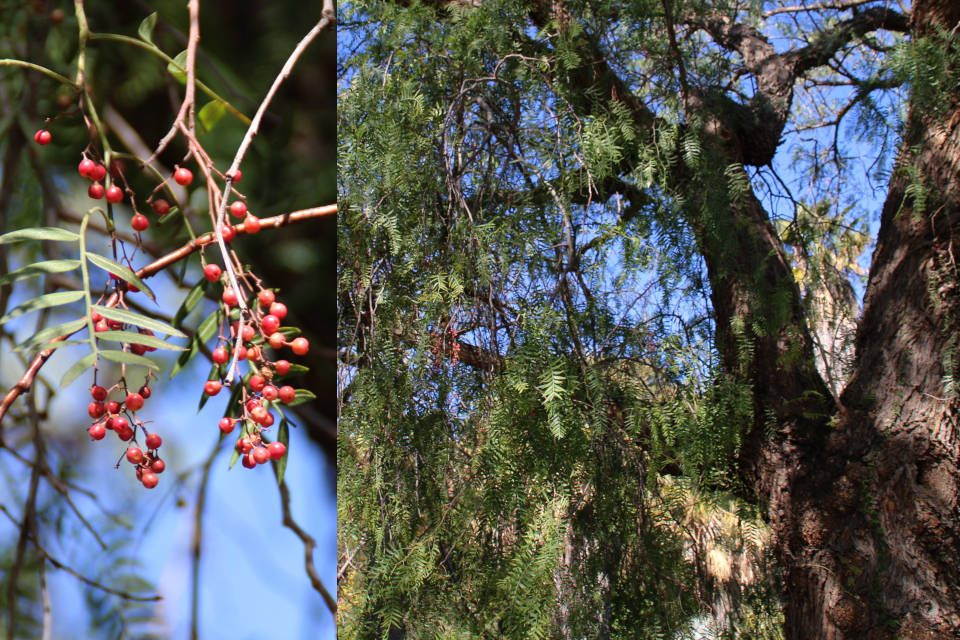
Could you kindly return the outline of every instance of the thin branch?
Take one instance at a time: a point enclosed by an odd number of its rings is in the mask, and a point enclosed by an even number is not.
[[[193,117],[195,97],[195,63],[197,46],[200,38],[199,29],[199,0],[189,0],[188,7],[190,14],[190,29],[188,41],[186,65],[187,80],[185,98],[176,119],[168,132],[161,140],[156,150],[143,164],[145,166],[151,163],[158,157],[174,138],[182,123],[189,118],[189,130],[193,131],[194,121]]]
[[[39,555],[47,560],[55,567],[65,571],[86,584],[93,587],[126,600],[145,602],[159,601],[163,599],[160,595],[150,596],[137,596],[108,587],[86,577],[54,558],[41,546],[34,540]],[[0,504],[0,511],[16,524],[16,520],[4,505]]]
[[[212,233],[208,233],[191,241],[182,247],[157,260],[136,272],[141,279],[151,277],[168,266],[183,259],[216,241]],[[38,372],[55,351],[54,349],[47,349],[40,352],[32,362],[16,385],[0,400],[0,422],[2,420],[10,406],[19,395],[29,391]],[[337,214],[337,204],[333,204],[294,212],[261,220],[261,228],[278,228],[311,219],[329,216]],[[108,307],[115,307],[120,298],[115,293],[104,305]],[[53,338],[49,344],[63,341],[71,337],[72,333]],[[237,235],[246,234],[244,224],[234,226]]]
[[[191,640],[199,640],[198,625],[199,583],[202,535],[203,512],[209,475],[214,461],[220,449],[221,442],[219,439],[204,464],[200,483],[197,494],[197,502],[194,517],[195,522],[192,546],[191,612]]]
[[[283,525],[292,531],[302,542],[304,546],[305,566],[306,572],[314,589],[321,595],[332,614],[337,615],[337,605],[336,601],[327,590],[323,584],[316,570],[313,560],[313,551],[316,546],[316,541],[298,525],[292,516],[290,508],[290,495],[285,481],[279,483],[279,487],[283,517]],[[273,468],[275,475],[277,472],[277,468],[274,463]]]

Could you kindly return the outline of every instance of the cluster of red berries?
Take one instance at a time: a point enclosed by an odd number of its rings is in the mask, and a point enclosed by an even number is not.
[[[137,479],[148,489],[156,487],[159,480],[157,476],[165,470],[165,464],[157,452],[162,443],[161,437],[155,433],[148,433],[143,423],[138,420],[136,414],[144,405],[145,400],[151,397],[151,389],[145,384],[135,393],[128,391],[122,379],[114,388],[127,392],[124,401],[108,400],[110,392],[102,386],[94,385],[91,389],[92,402],[88,405],[88,414],[95,421],[87,431],[93,440],[104,440],[107,431],[114,431],[121,441],[130,443],[125,454],[128,461],[135,466]],[[136,431],[138,427],[143,432],[146,451],[137,445]]]
[[[296,390],[290,386],[277,386],[273,383],[275,376],[285,376],[290,372],[291,364],[286,360],[271,361],[264,349],[266,345],[278,350],[288,345],[296,355],[305,355],[309,350],[309,341],[301,336],[289,341],[280,329],[281,320],[287,315],[287,307],[277,300],[273,291],[262,289],[255,296],[256,304],[248,307],[248,317],[243,321],[234,321],[230,327],[230,338],[222,337],[212,353],[212,361],[218,365],[226,365],[234,354],[237,361],[247,360],[256,370],[244,383],[241,396],[242,414],[239,418],[223,417],[218,426],[224,434],[232,433],[239,423],[245,424],[245,435],[238,438],[237,449],[243,456],[243,465],[247,468],[282,458],[286,450],[282,443],[275,442],[266,447],[261,446],[261,432],[274,424],[275,418],[269,407],[292,403],[296,398]],[[227,315],[239,303],[239,298],[234,288],[226,287],[221,297]],[[223,275],[219,265],[209,264],[204,268],[205,277],[211,281],[219,281]],[[205,382],[204,391],[209,396],[217,395],[223,388],[222,378]],[[235,355],[231,350],[239,332],[241,340]],[[260,345],[252,343],[258,338],[262,341]]]
[[[449,329],[450,338],[446,338],[435,332],[430,332],[434,342],[431,352],[433,356],[433,361],[430,370],[432,374],[438,374],[443,368],[442,354],[447,353],[449,348],[451,355],[450,361],[452,365],[456,365],[459,361],[460,345],[457,339],[458,333],[455,329]]]

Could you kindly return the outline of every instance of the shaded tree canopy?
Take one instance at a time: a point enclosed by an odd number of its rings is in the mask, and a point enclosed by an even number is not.
[[[347,638],[631,638],[700,633],[769,638],[952,638],[960,634],[957,402],[956,259],[953,238],[960,220],[959,5],[951,1],[798,3],[749,1],[463,0],[452,2],[352,2],[340,8],[338,293],[340,368],[339,479],[340,629]]]

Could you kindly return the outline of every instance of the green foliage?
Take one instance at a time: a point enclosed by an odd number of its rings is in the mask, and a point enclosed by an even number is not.
[[[570,3],[572,19],[535,21],[543,7],[520,0],[404,6],[370,0],[340,7],[346,30],[339,95],[339,164],[338,289],[342,403],[338,439],[338,535],[343,566],[340,630],[345,638],[409,638],[688,637],[708,627],[719,637],[782,638],[775,569],[770,567],[763,519],[732,495],[749,493],[733,470],[746,436],[758,428],[775,439],[779,426],[752,382],[760,340],[781,339],[778,367],[816,374],[801,334],[825,323],[841,334],[855,313],[855,301],[837,317],[825,315],[825,291],[844,303],[868,240],[863,210],[824,194],[848,177],[840,159],[831,168],[818,150],[798,152],[797,173],[811,176],[812,205],[792,200],[791,222],[750,216],[759,173],[722,153],[713,116],[733,117],[732,102],[746,103],[757,88],[743,80],[730,56],[693,27],[677,45],[669,41],[663,3]],[[795,276],[772,283],[764,276],[776,255],[752,255],[744,232],[781,235]],[[733,313],[730,326],[716,327],[711,286],[742,272],[743,314]],[[888,127],[883,98],[871,97],[890,72],[862,63],[875,79],[859,87],[865,126]],[[740,4],[681,2],[670,5],[691,24],[709,14],[741,19]],[[679,62],[688,82],[715,111],[691,112],[683,103]],[[600,93],[605,65],[615,66],[631,95]],[[844,347],[840,341],[827,366],[842,388]],[[624,104],[630,98],[657,112],[654,126]],[[795,113],[791,123],[799,128],[826,117],[812,110]],[[751,3],[749,20],[760,25],[763,3]],[[797,35],[786,22],[775,28]]]

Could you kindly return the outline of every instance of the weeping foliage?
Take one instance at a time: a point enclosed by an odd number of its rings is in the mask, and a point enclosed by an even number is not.
[[[345,638],[666,638],[704,636],[779,638],[778,577],[768,558],[768,529],[756,511],[741,500],[745,489],[731,471],[746,431],[759,420],[749,384],[720,370],[700,242],[727,243],[734,233],[723,214],[746,197],[750,178],[740,165],[726,163],[697,123],[682,114],[671,46],[664,35],[662,3],[583,3],[583,25],[529,27],[530,6],[514,0],[488,0],[434,8],[423,4],[351,3],[344,9],[339,100],[339,175],[338,278],[341,405],[338,446],[339,630]],[[582,108],[594,87],[586,81],[571,93],[556,79],[580,73],[584,38],[616,39],[618,51],[644,52],[623,69],[637,96],[657,110],[664,124],[645,137],[623,104],[611,99],[606,111]],[[812,212],[780,230],[813,292],[828,272],[854,269],[865,239],[833,229],[837,245],[848,249],[840,266],[809,249],[819,219]],[[688,82],[714,85],[730,74],[730,58],[692,38],[682,49]],[[760,315],[734,322],[742,362],[750,361],[751,336],[769,332],[789,310],[782,291],[756,291],[768,301]],[[598,185],[624,181],[610,200],[597,199]],[[669,176],[680,165],[689,177],[682,191]],[[684,11],[705,12],[700,3],[681,3]]]

